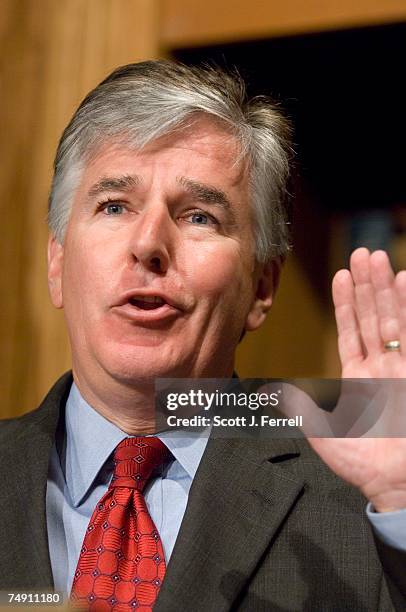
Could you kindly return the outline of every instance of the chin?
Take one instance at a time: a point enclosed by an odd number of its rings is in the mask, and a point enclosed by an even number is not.
[[[182,368],[180,364],[166,358],[162,350],[153,350],[149,351],[141,347],[137,350],[123,351],[114,358],[111,352],[108,359],[100,360],[102,368],[116,380],[128,385],[150,384],[154,382],[156,378],[187,377],[188,375],[185,368]]]

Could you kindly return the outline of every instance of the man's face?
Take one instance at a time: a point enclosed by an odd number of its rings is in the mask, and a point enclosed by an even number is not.
[[[92,377],[93,382],[107,376],[126,383],[155,376],[198,377],[217,377],[230,375],[233,368],[234,352],[243,329],[254,329],[262,323],[271,300],[271,271],[255,264],[251,208],[249,203],[248,174],[245,163],[236,163],[239,150],[233,138],[215,123],[201,118],[188,130],[159,139],[138,152],[118,145],[104,146],[87,165],[76,193],[63,247],[51,238],[49,248],[49,285],[54,306],[64,307],[71,344],[74,371],[78,377]]]

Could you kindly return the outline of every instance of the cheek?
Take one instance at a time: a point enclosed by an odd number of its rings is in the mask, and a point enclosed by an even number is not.
[[[235,308],[237,300],[241,304],[243,295],[248,297],[246,301],[251,299],[252,277],[252,269],[250,258],[242,252],[239,244],[232,240],[227,244],[223,244],[220,249],[218,244],[209,244],[201,249],[190,249],[191,256],[185,259],[185,275],[189,280],[188,285],[192,288],[195,295],[202,299],[214,300],[223,304],[223,308],[228,303],[231,308]]]
[[[83,317],[86,310],[90,309],[93,303],[103,304],[102,298],[114,276],[111,272],[112,266],[110,259],[106,259],[106,249],[88,246],[85,249],[78,240],[69,245],[70,248],[65,257],[62,288],[63,292],[65,308],[74,312],[77,317]]]

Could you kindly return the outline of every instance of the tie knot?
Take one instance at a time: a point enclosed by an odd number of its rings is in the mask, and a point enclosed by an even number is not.
[[[153,437],[135,437],[124,439],[116,448],[114,452],[114,472],[110,487],[129,487],[142,491],[153,473],[168,463],[171,456],[170,452],[160,439]]]

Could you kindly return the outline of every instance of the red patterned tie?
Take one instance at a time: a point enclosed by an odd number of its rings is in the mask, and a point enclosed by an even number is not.
[[[81,610],[125,612],[132,610],[139,612],[151,612],[158,595],[166,568],[162,543],[158,532],[148,511],[142,491],[155,470],[168,462],[171,456],[169,451],[159,439],[154,437],[137,437],[124,439],[115,449],[114,458],[115,467],[113,477],[108,490],[96,506],[87,528],[72,586],[71,601],[73,607]]]

